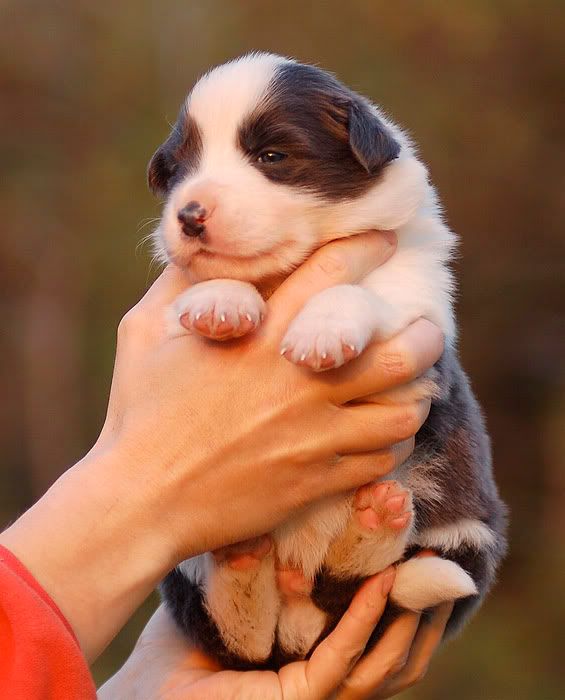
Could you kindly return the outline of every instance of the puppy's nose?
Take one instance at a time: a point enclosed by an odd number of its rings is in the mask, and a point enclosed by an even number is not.
[[[182,230],[185,235],[193,237],[201,236],[205,231],[205,227],[204,223],[208,216],[207,211],[198,201],[191,201],[184,207],[178,211],[177,217],[181,225]]]

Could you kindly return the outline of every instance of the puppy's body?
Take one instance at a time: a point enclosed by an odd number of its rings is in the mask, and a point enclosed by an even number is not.
[[[190,271],[195,285],[178,299],[168,321],[172,334],[190,330],[219,340],[251,332],[260,322],[265,309],[259,291],[279,282],[315,249],[327,241],[372,229],[396,230],[399,247],[392,258],[357,285],[340,285],[314,296],[292,322],[281,344],[284,357],[318,371],[338,366],[358,355],[372,338],[388,338],[422,315],[442,327],[447,342],[444,356],[427,378],[395,392],[395,401],[411,401],[416,396],[433,396],[432,411],[417,437],[414,455],[381,485],[368,486],[363,496],[337,497],[312,507],[274,532],[275,550],[248,568],[233,567],[208,553],[182,563],[164,582],[162,592],[177,621],[205,649],[233,668],[277,666],[286,660],[307,655],[316,641],[333,627],[363,579],[397,561],[401,562],[390,598],[399,607],[423,610],[445,600],[458,599],[449,627],[454,631],[489,589],[504,548],[504,510],[492,478],[489,446],[480,412],[456,357],[452,302],[453,280],[448,265],[456,240],[441,219],[436,195],[406,136],[363,99],[320,70],[268,54],[254,54],[216,69],[200,80],[187,99],[172,134],[151,160],[148,178],[153,189],[167,197],[156,239],[161,255]],[[312,595],[281,598],[275,577],[275,556],[278,567],[300,569],[313,585]],[[441,556],[406,560],[420,548],[432,548]],[[366,509],[381,517],[381,527],[367,527]],[[402,506],[397,514],[385,510],[392,504]]]

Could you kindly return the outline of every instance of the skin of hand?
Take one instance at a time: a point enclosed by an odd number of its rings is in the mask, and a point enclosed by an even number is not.
[[[387,596],[394,579],[394,567],[390,568],[365,582],[336,628],[317,648],[308,661],[292,662],[277,673],[270,671],[235,672],[222,670],[214,661],[192,646],[178,629],[163,606],[159,607],[147,625],[125,665],[98,691],[99,700],[112,700],[126,697],[130,700],[274,700],[374,700],[391,697],[419,681],[425,673],[430,660],[441,639],[452,609],[452,602],[442,605],[424,622],[417,613],[406,613],[394,622],[375,646],[364,656],[360,658],[367,642],[386,605]]]
[[[266,320],[252,337],[221,344],[188,335],[171,338],[166,329],[165,310],[188,285],[184,272],[169,266],[120,324],[114,373],[106,420],[98,441],[86,456],[63,475],[37,503],[0,536],[0,541],[21,559],[59,606],[76,633],[87,660],[94,660],[166,573],[187,557],[265,533],[315,499],[356,488],[388,472],[410,455],[414,435],[427,417],[430,403],[423,401],[408,405],[380,405],[377,401],[359,402],[362,397],[391,389],[417,377],[437,361],[444,347],[440,330],[422,319],[388,342],[371,345],[362,356],[341,369],[319,375],[295,366],[278,356],[279,343],[289,323],[308,298],[327,286],[356,282],[395,252],[392,236],[373,232],[324,246],[280,286],[269,301]]]

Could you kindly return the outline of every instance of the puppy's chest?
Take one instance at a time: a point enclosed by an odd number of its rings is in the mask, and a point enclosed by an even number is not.
[[[309,507],[276,530],[274,534],[276,553],[279,565],[284,568],[297,568],[303,571],[307,578],[312,579],[323,563],[331,542],[344,531],[351,516],[352,510],[352,497],[340,495]]]

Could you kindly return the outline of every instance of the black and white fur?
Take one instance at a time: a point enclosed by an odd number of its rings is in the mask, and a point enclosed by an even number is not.
[[[178,624],[207,651],[232,668],[276,667],[289,659],[306,656],[316,642],[334,626],[363,579],[400,560],[391,597],[392,605],[375,638],[397,607],[424,610],[446,600],[457,600],[448,628],[454,632],[489,590],[505,548],[505,510],[493,481],[489,443],[479,408],[455,352],[456,331],[452,303],[454,284],[449,262],[457,240],[442,220],[436,193],[407,136],[368,101],[320,69],[271,54],[250,54],[210,71],[198,81],[184,103],[173,131],[151,160],[148,173],[150,187],[165,199],[162,219],[154,237],[161,258],[188,269],[194,284],[176,302],[167,320],[172,334],[198,330],[198,321],[206,316],[213,337],[233,337],[255,329],[266,309],[259,290],[266,294],[324,242],[372,229],[395,230],[399,244],[393,257],[357,285],[340,285],[313,296],[292,322],[280,348],[286,359],[320,370],[342,364],[361,352],[372,338],[388,338],[419,317],[427,317],[444,331],[446,350],[430,377],[398,392],[397,400],[433,395],[431,414],[417,436],[414,455],[386,479],[399,481],[412,495],[413,523],[395,537],[383,532],[361,533],[352,515],[352,496],[336,498],[314,506],[273,533],[277,561],[300,568],[314,585],[311,597],[289,604],[282,602],[275,581],[273,552],[250,572],[234,570],[207,553],[182,563],[164,581],[161,591]],[[439,556],[409,559],[420,548],[433,548]],[[226,323],[232,332],[221,336]]]

